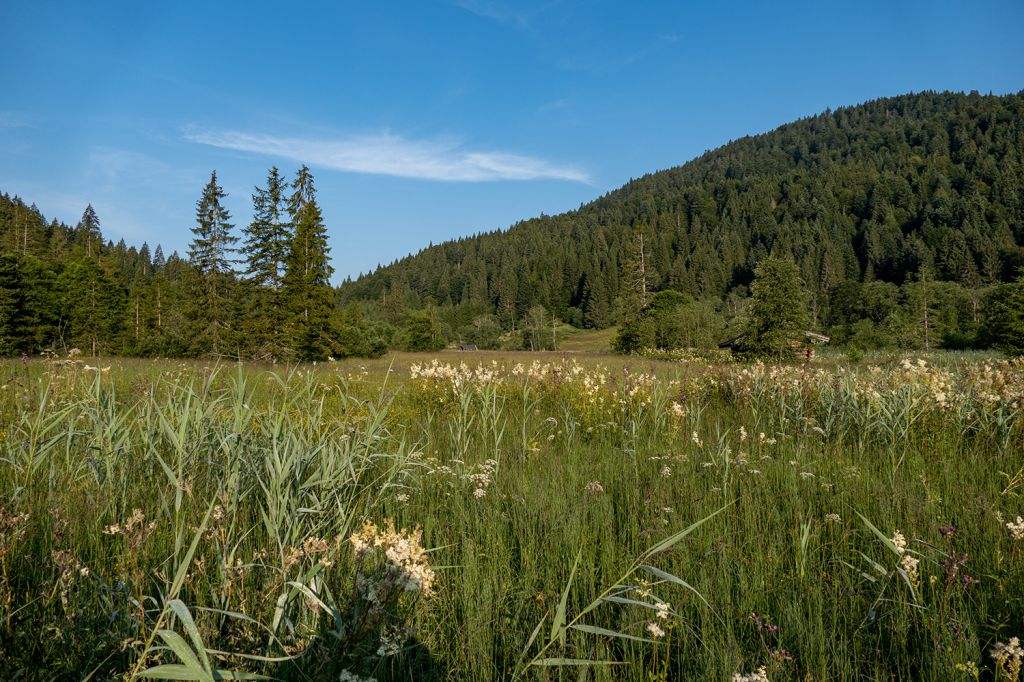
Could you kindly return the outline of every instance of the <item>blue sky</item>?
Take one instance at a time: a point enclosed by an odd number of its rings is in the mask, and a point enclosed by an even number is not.
[[[52,2],[1,2],[0,189],[36,203],[45,215],[74,224],[88,201],[97,208],[106,237],[186,252],[197,197],[213,168],[229,195],[226,202],[239,226],[251,219],[251,192],[274,163],[291,176],[303,161],[314,171],[329,231],[336,282],[445,239],[508,226],[520,219],[572,209],[645,173],[683,163],[710,148],[823,110],[884,96],[928,89],[1008,93],[1024,89],[1024,2],[943,2],[771,3],[431,0],[390,3]]]

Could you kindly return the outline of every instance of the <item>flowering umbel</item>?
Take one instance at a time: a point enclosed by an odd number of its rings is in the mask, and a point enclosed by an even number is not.
[[[367,520],[361,529],[352,535],[349,540],[352,545],[355,556],[361,560],[373,555],[384,558],[384,584],[380,586],[385,590],[392,587],[398,587],[401,591],[428,596],[432,594],[435,575],[429,564],[425,550],[421,544],[422,530],[418,528],[410,533],[405,529],[396,532],[393,521],[388,520],[382,529]]]
[[[1024,651],[1018,637],[1013,637],[1007,643],[997,642],[990,652],[997,665],[998,679],[1016,682],[1019,678],[1024,660]]]

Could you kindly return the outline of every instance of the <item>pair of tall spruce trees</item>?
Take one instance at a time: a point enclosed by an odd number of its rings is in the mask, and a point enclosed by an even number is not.
[[[235,247],[239,238],[233,234],[230,212],[222,205],[225,194],[214,171],[198,202],[194,238],[189,249],[189,258],[199,274],[199,289],[195,294],[204,309],[198,333],[206,338],[214,352],[231,352],[232,323],[245,318],[247,327],[264,340],[264,356],[314,360],[327,357],[331,346],[330,329],[334,293],[329,281],[332,271],[328,258],[327,231],[318,205],[312,173],[303,165],[290,185],[275,166],[269,170],[266,187],[257,187],[252,195],[254,212],[252,222],[242,229],[244,239],[240,248]],[[243,265],[239,273],[234,269],[237,264]]]

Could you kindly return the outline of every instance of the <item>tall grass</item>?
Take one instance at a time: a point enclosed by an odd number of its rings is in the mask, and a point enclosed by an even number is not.
[[[4,679],[161,679],[414,680],[584,679],[599,680],[756,679],[964,679],[1010,677],[1010,665],[989,655],[994,647],[1024,633],[1024,540],[1012,528],[1024,511],[1023,366],[979,357],[922,363],[879,357],[877,367],[665,364],[610,368],[567,361],[528,364],[512,359],[473,367],[439,364],[398,368],[334,365],[288,369],[119,362],[107,371],[74,361],[4,365],[0,402],[0,676]]]

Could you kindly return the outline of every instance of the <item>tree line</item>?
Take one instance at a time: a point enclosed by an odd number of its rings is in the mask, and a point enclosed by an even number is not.
[[[630,268],[640,241],[645,255],[643,281],[648,294],[673,290],[696,302],[691,317],[731,330],[742,325],[757,265],[770,255],[795,263],[807,294],[808,326],[830,333],[835,341],[864,347],[957,348],[990,345],[989,320],[1024,260],[1024,93],[1004,96],[926,92],[837,109],[724,145],[682,166],[644,176],[574,211],[522,221],[505,231],[484,233],[435,245],[341,285],[339,301],[371,303],[374,319],[399,328],[412,312],[430,315],[447,339],[470,339],[481,330],[518,338],[540,311],[578,327],[602,328],[624,324],[636,310],[637,273]]]
[[[344,311],[335,307],[326,227],[318,204],[312,173],[304,165],[289,184],[276,167],[270,169],[265,187],[256,187],[253,195],[254,217],[238,236],[223,201],[225,194],[214,171],[197,202],[195,227],[187,256],[165,255],[159,245],[152,253],[147,243],[138,248],[103,240],[99,215],[90,204],[74,228],[45,218],[36,207],[3,193],[0,202],[0,355],[63,352],[75,347],[90,355],[194,357],[208,355],[275,360],[322,360],[332,356],[383,354],[386,345],[375,337],[357,306]]]
[[[383,353],[386,349],[431,350],[459,341],[485,348],[551,348],[558,323],[597,329],[618,325],[621,349],[675,345],[708,348],[748,327],[757,267],[769,257],[792,263],[801,283],[809,329],[829,333],[835,343],[862,348],[1006,347],[1018,270],[1024,263],[1024,94],[1002,96],[925,92],[830,111],[713,150],[682,166],[647,175],[574,211],[523,221],[509,228],[434,245],[332,290],[326,231],[310,170],[303,166],[290,182],[272,167],[264,187],[254,188],[252,222],[236,231],[214,172],[197,202],[194,238],[186,256],[103,240],[99,216],[89,205],[74,228],[50,219],[18,198],[0,194],[0,354],[11,355],[77,347],[90,354],[191,357],[211,354],[258,359],[308,360]]]

